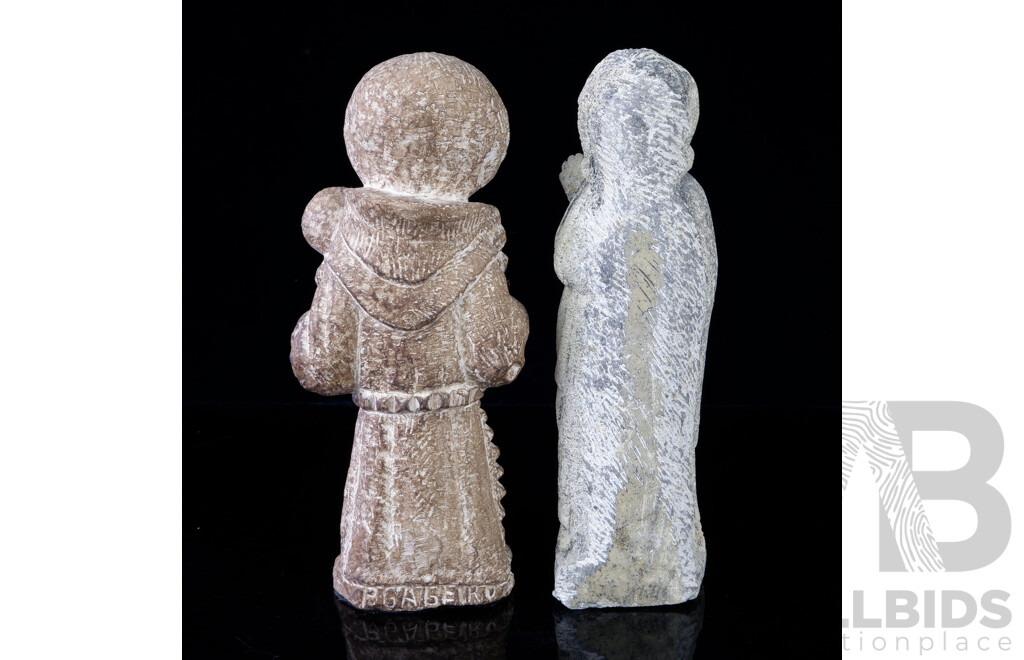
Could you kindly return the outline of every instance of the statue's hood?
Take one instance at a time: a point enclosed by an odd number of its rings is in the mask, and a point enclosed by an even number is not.
[[[344,211],[332,238],[326,261],[331,270],[367,314],[385,324],[401,330],[413,330],[426,326],[455,301],[499,253],[506,239],[497,209],[490,205],[468,202],[445,202],[393,195],[370,189],[346,189]]]

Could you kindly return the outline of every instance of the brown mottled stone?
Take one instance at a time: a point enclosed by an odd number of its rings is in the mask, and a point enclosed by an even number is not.
[[[345,140],[351,162],[365,187],[324,189],[310,201],[301,222],[305,237],[325,258],[316,275],[317,289],[310,311],[301,317],[292,335],[291,363],[302,387],[326,395],[352,394],[359,411],[341,521],[341,551],[334,568],[334,591],[360,609],[409,610],[493,602],[509,594],[513,584],[509,550],[503,538],[499,455],[479,402],[485,388],[510,383],[522,368],[529,321],[522,305],[509,295],[505,278],[504,231],[497,208],[466,200],[495,175],[508,144],[508,117],[497,91],[477,69],[455,58],[434,53],[419,53],[390,59],[368,71],[354,91],[345,115]]]

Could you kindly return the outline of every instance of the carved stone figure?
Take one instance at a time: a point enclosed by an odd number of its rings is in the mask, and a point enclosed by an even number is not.
[[[394,58],[372,68],[357,85],[346,110],[344,133],[349,159],[365,187],[324,189],[309,202],[301,223],[308,242],[324,256],[311,309],[301,317],[291,337],[291,366],[303,387],[328,396],[351,392],[359,410],[343,505],[340,554],[334,568],[334,591],[360,609],[415,610],[446,605],[483,604],[507,596],[513,586],[509,552],[503,538],[499,455],[479,402],[485,388],[511,382],[522,368],[529,321],[522,305],[509,295],[505,276],[504,233],[497,208],[466,199],[494,176],[506,153],[509,132],[506,109],[493,86],[476,68],[456,58],[435,53],[418,53]]]
[[[557,325],[556,412],[559,430],[559,531],[555,567],[555,596],[570,608],[673,604],[696,598],[703,577],[706,553],[696,498],[694,466],[706,345],[717,276],[717,255],[709,207],[702,188],[687,172],[694,160],[690,142],[699,115],[696,85],[688,71],[652,50],[614,51],[593,70],[579,98],[578,124],[583,153],[566,161],[560,178],[571,201],[556,235],[554,260],[556,272],[565,285]]]

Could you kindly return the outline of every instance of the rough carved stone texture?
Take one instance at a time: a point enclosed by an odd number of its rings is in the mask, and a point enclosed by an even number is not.
[[[308,242],[325,257],[316,275],[317,289],[310,311],[301,317],[292,335],[291,363],[302,387],[328,396],[351,392],[359,410],[342,514],[341,551],[334,568],[334,588],[339,595],[361,609],[416,610],[441,606],[483,604],[507,596],[514,584],[503,530],[498,452],[479,402],[485,388],[511,382],[523,366],[528,323],[524,307],[509,295],[505,278],[504,231],[496,208],[464,200],[496,173],[508,143],[508,118],[498,93],[478,70],[456,58],[434,53],[419,53],[390,59],[368,71],[355,90],[346,112],[345,137],[351,160],[365,187],[356,189],[329,188],[318,193],[307,206],[301,225]]]
[[[570,608],[661,605],[683,602],[697,597],[704,572],[706,552],[696,499],[694,466],[706,345],[717,276],[717,256],[710,212],[703,190],[687,172],[694,158],[689,143],[698,118],[697,90],[692,78],[683,68],[650,49],[614,51],[593,70],[579,98],[579,132],[584,153],[566,161],[560,178],[571,200],[555,239],[555,270],[565,285],[557,323],[556,412],[559,429],[559,530],[555,567],[555,596]]]
[[[373,68],[364,76],[353,93],[346,111],[344,132],[349,159],[364,185],[398,193],[445,199],[464,200],[492,179],[505,156],[509,139],[508,117],[503,103],[491,84],[475,67],[456,58],[435,53],[419,53],[392,59]]]

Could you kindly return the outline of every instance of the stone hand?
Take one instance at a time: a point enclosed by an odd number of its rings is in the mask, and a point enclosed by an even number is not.
[[[569,157],[563,164],[559,176],[559,180],[567,196],[570,201],[574,199],[582,187],[585,179],[583,172],[583,154],[576,154]]]

